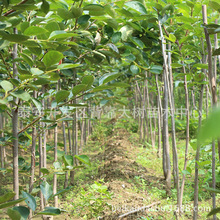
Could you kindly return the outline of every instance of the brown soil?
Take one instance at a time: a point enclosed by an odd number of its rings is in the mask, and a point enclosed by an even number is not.
[[[103,152],[95,156],[97,160],[104,161],[104,165],[99,169],[99,178],[104,180],[110,191],[114,193],[113,199],[109,202],[112,206],[112,210],[105,215],[102,219],[110,220],[119,219],[120,215],[128,212],[145,206],[156,201],[152,201],[147,191],[137,190],[137,193],[134,189],[134,186],[140,187],[136,181],[135,182],[135,177],[140,177],[149,185],[159,180],[161,188],[163,188],[164,182],[163,178],[154,176],[154,171],[148,169],[139,164],[135,160],[135,156],[140,149],[139,147],[133,147],[131,143],[128,140],[129,134],[126,130],[122,129],[115,129],[111,138],[107,141],[106,146]],[[141,211],[123,218],[124,219],[138,219],[138,216],[146,216],[145,212]]]

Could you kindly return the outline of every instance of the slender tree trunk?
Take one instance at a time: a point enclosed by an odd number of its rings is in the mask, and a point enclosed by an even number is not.
[[[138,91],[139,95],[139,104],[140,112],[142,112],[141,109],[142,111],[143,105],[142,107],[143,103],[143,100],[140,88],[137,81],[136,82],[136,91]],[[139,117],[139,121],[140,135],[140,142],[144,141],[143,140],[143,115],[140,113]],[[145,115],[145,110],[144,113]]]
[[[153,143],[153,139],[152,124],[152,117],[150,117],[149,119],[149,123],[150,133],[151,141],[150,144],[151,142],[153,149],[155,147]],[[148,86],[148,82],[146,79],[146,89],[145,87],[146,91],[146,95],[147,107],[150,109],[149,93]],[[145,72],[146,78],[147,76],[147,72]]]
[[[199,171],[197,162],[199,161],[200,147],[200,145],[198,144],[196,152],[195,165],[195,174],[194,195],[194,205],[193,216],[193,220],[197,220],[198,218],[198,193],[199,187],[198,189],[199,177]],[[203,97],[204,89],[204,85],[202,85],[201,88],[200,92],[199,107],[199,124],[198,129],[200,128],[202,119],[202,109]]]
[[[193,216],[193,220],[197,220],[198,218],[198,199],[199,193],[198,195],[199,187],[199,168],[197,162],[199,161],[200,157],[200,147],[201,147],[199,143],[197,143],[197,147],[195,161],[195,172],[194,189],[194,205]],[[199,102],[199,115],[198,126],[198,130],[200,129],[202,120],[203,102],[204,85],[202,84],[201,86]],[[202,47],[203,51],[202,58],[202,63],[204,64],[206,63],[205,59],[204,50],[204,45],[203,38],[201,39],[202,43]],[[206,70],[204,68],[203,70],[204,74],[206,74]]]
[[[164,78],[164,91],[163,110],[164,108],[163,117],[163,168],[166,181],[166,190],[168,195],[172,194],[171,193],[171,169],[170,164],[169,147],[169,141],[168,124],[168,100],[167,83],[165,77]]]
[[[38,144],[39,154],[39,178],[43,177],[42,176],[41,168],[43,168],[43,154],[42,141],[41,130],[42,126],[42,122],[40,122],[39,125],[39,130],[38,128],[39,133],[39,137],[38,141],[39,140]],[[43,210],[44,208],[44,198],[42,193],[40,190],[40,209]]]
[[[32,140],[31,155],[31,162],[30,177],[29,192],[30,193],[32,192],[33,188],[35,173],[35,163],[36,157],[35,157],[36,141],[37,136],[36,132],[36,128],[35,124],[32,128]],[[33,93],[34,98],[36,98],[36,91],[34,91],[34,95]]]
[[[167,59],[165,47],[165,40],[163,34],[161,25],[159,20],[159,22],[158,22],[162,44],[162,52],[164,64],[164,111],[165,109],[164,118],[163,128],[164,132],[164,148],[165,150],[165,147],[168,148],[167,153],[167,157],[170,163],[169,150],[169,146],[168,119],[168,97],[169,99],[171,115],[172,135],[172,146],[173,156],[174,176],[174,180],[176,184],[177,194],[177,205],[180,211],[180,203],[179,182],[179,176],[178,163],[178,159],[176,143],[175,128],[174,107],[174,102],[173,97],[171,94],[170,86],[169,83]],[[171,187],[171,176],[170,165],[171,164],[167,165],[169,169],[169,185],[167,184],[168,187]]]
[[[47,140],[47,130],[45,130],[45,123],[42,123],[43,131],[43,167],[46,168],[47,166],[47,160],[46,162],[47,154],[46,146]],[[46,107],[46,106],[44,98],[42,101],[42,107],[44,111]],[[45,93],[46,91],[45,87],[43,85],[42,90],[42,92]]]
[[[147,82],[145,79],[145,83],[143,87],[144,87],[143,90],[143,102],[142,100],[143,112],[142,118],[143,124],[143,130],[142,128],[143,134],[143,142],[145,142],[146,138],[146,129],[147,125],[146,122],[145,124],[147,115],[146,102],[146,86]]]
[[[64,150],[66,156],[67,154],[67,147],[66,134],[65,127],[65,123],[66,122],[62,121],[63,136]],[[65,189],[68,185],[68,172],[66,172],[65,175],[64,187]]]
[[[36,136],[37,138],[36,130],[36,126],[34,125],[32,129],[32,139],[31,156],[31,161],[30,178],[29,189],[29,193],[31,193],[34,187],[34,183],[35,171],[35,163],[36,157],[35,157],[36,141]],[[33,213],[31,209],[30,208],[30,212],[29,219],[33,219],[32,218]],[[35,90],[34,93],[36,93]]]
[[[78,151],[78,129],[77,116],[78,118],[77,109],[74,115],[73,114],[72,130],[72,155],[73,157],[75,156]],[[74,171],[70,171],[70,180],[72,186],[74,183]],[[75,158],[73,158],[73,160],[74,166],[76,162]],[[76,100],[74,100],[74,103],[76,103]]]
[[[36,160],[35,156],[36,140],[36,126],[33,126],[32,131],[32,141],[31,156],[31,165],[30,176],[31,174],[30,181],[29,192],[31,193],[33,189],[34,180],[35,172],[35,158]]]
[[[70,154],[72,154],[72,150],[71,139],[71,131],[70,126],[68,121],[65,123],[67,123],[68,135],[69,149]]]
[[[211,88],[212,101],[212,105],[215,106],[217,103],[216,84],[216,80],[215,77],[213,73],[212,64],[212,49],[211,42],[208,31],[207,32],[206,26],[204,29],[207,46],[208,54],[208,72],[209,80]],[[212,186],[215,190],[216,186],[215,169],[215,142],[213,139],[212,146]],[[204,25],[208,24],[207,23],[207,12],[206,5],[203,5],[202,7],[203,21]],[[216,208],[216,197],[214,192],[213,195],[212,200],[213,204],[213,208]],[[213,215],[213,219],[215,220],[217,219],[216,215]]]
[[[4,137],[3,128],[3,117],[4,117],[2,113],[0,113],[0,138],[3,138]],[[4,146],[2,145],[0,145],[1,160],[1,168],[4,168],[4,161],[5,163],[4,156]]]
[[[218,56],[214,56],[214,62],[213,67],[214,67],[213,71],[215,79],[216,81],[217,73],[217,60]],[[217,34],[214,34],[214,48],[217,49],[218,47],[218,39]],[[220,162],[220,139],[218,139],[218,156]],[[216,18],[215,23],[216,24],[218,24],[218,20]]]
[[[155,79],[156,77],[156,81],[157,93],[158,93],[157,97],[158,101],[157,99],[158,105],[158,153],[157,151],[158,157],[161,157],[161,124],[162,108],[161,99],[160,95],[160,91],[158,83],[158,76],[156,73]]]
[[[188,95],[187,80],[186,71],[184,65],[183,68],[183,73],[185,74],[184,77],[184,83],[185,95],[185,99],[186,115],[186,142],[185,155],[184,166],[184,170],[186,170],[188,159],[188,155],[189,139],[189,99]],[[181,187],[180,194],[180,207],[182,207],[183,194],[185,182],[185,174],[183,174]]]
[[[54,162],[58,161],[57,160],[57,150],[58,134],[58,127],[57,125],[54,129]],[[57,192],[57,174],[54,174],[53,183],[53,194],[56,194]],[[58,207],[58,198],[56,195],[54,198],[54,206],[57,207]]]
[[[15,195],[14,199],[18,199],[19,197],[19,179],[18,160],[18,147],[19,143],[18,136],[18,107],[15,106],[15,109],[12,110],[12,125],[13,145],[13,189],[15,193]],[[17,66],[16,62],[13,62],[13,76],[16,80],[18,77],[18,73]],[[16,44],[14,44],[13,49],[13,54],[12,56],[14,61],[17,57],[18,49],[18,45]],[[14,28],[14,34],[17,34],[18,32],[16,28]],[[18,103],[18,99],[16,98],[14,98],[14,102],[17,103]]]

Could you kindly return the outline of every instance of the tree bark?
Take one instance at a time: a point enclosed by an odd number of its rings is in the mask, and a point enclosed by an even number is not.
[[[16,107],[12,110],[12,125],[13,145],[13,189],[15,193],[15,195],[14,199],[18,199],[19,197],[19,179],[18,160],[18,148],[19,144],[18,135],[18,107],[14,106]],[[17,66],[16,62],[13,62],[13,76],[16,80],[18,77],[18,73]],[[14,61],[17,57],[18,49],[18,45],[16,44],[14,44],[13,49],[13,53],[12,57]],[[17,34],[18,32],[16,28],[14,28],[14,34]],[[14,98],[14,102],[17,103],[19,99],[15,98]]]
[[[212,60],[212,50],[211,41],[209,35],[208,30],[204,27],[205,36],[207,45],[208,55],[208,72],[209,80],[211,88],[212,101],[212,105],[215,106],[217,103],[216,83],[216,81],[215,77],[213,73]],[[215,190],[216,186],[215,167],[215,142],[213,139],[212,146],[212,186]],[[203,5],[202,8],[203,22],[205,26],[207,24],[207,12],[206,5]],[[213,205],[213,209],[216,208],[216,198],[215,193],[213,193],[212,200]],[[213,220],[217,219],[216,215],[213,215]]]
[[[62,126],[63,134],[63,138],[64,150],[66,156],[67,154],[67,147],[66,134],[65,127],[65,123],[66,122],[62,121]],[[68,185],[68,172],[65,173],[64,187],[65,189]]]
[[[197,143],[197,147],[195,161],[195,172],[194,189],[194,205],[193,216],[193,220],[197,220],[198,218],[198,199],[199,181],[199,168],[197,162],[199,161],[200,157],[200,145],[201,144]],[[200,129],[202,121],[202,115],[203,105],[203,101],[204,85],[202,84],[201,86],[199,102],[199,115],[198,126],[198,130]],[[204,50],[204,45],[203,38],[201,39],[202,43],[202,47],[203,51],[202,58],[202,63],[206,63],[205,59]],[[206,74],[206,70],[204,69],[203,68],[203,73]]]

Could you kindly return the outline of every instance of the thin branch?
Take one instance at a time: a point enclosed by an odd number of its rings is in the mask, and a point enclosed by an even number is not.
[[[3,16],[7,16],[11,14],[17,10],[12,9],[10,10],[4,14],[3,15]],[[23,0],[23,1],[16,5],[16,6],[21,5],[27,2],[29,0]]]

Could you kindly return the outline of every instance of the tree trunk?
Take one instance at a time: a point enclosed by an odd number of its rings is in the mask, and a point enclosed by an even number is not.
[[[65,127],[65,123],[66,122],[62,121],[63,136],[64,150],[66,156],[67,154],[67,147],[66,134]],[[68,172],[66,172],[65,175],[64,187],[65,189],[68,185]]]
[[[164,64],[164,111],[165,109],[164,116],[164,121],[163,126],[164,134],[163,132],[164,140],[164,149],[168,148],[167,149],[167,161],[168,159],[170,164],[169,150],[169,146],[168,119],[168,97],[169,99],[171,115],[172,135],[172,146],[173,156],[174,176],[174,182],[176,183],[177,195],[177,205],[180,211],[180,204],[179,183],[179,176],[178,163],[178,159],[176,143],[175,128],[174,107],[174,102],[172,94],[171,96],[171,91],[169,83],[167,59],[165,44],[165,42],[160,21],[158,23],[160,31],[160,34],[162,42],[162,52]],[[170,165],[171,164],[167,165],[167,169],[169,169],[169,174],[168,172],[167,176],[169,179],[168,185],[166,186],[171,187],[171,176]]]
[[[215,106],[217,103],[216,83],[216,81],[215,77],[213,73],[212,64],[212,51],[211,42],[208,31],[206,27],[204,27],[205,36],[207,45],[208,55],[208,72],[209,80],[211,88],[212,101],[212,105]],[[215,142],[213,139],[212,146],[212,186],[215,190],[216,186],[215,167]],[[207,12],[206,5],[203,5],[202,7],[203,21],[204,25],[207,25]],[[212,201],[213,203],[213,209],[216,208],[216,200],[215,193],[213,193]],[[216,215],[213,215],[213,220],[217,219]]]
[[[193,216],[193,220],[197,220],[198,218],[198,199],[199,181],[199,168],[197,162],[199,161],[200,157],[200,145],[201,144],[197,143],[197,147],[195,161],[195,172],[194,189],[194,205]],[[205,87],[202,83],[201,87],[199,101],[199,113],[198,126],[198,130],[200,129],[202,120],[203,102],[204,87]],[[204,48],[204,42],[202,37],[201,40],[203,52],[202,55],[202,59],[201,63],[205,64],[206,62]],[[204,75],[206,75],[206,71],[204,68],[203,71]]]
[[[12,126],[13,144],[13,189],[15,193],[15,195],[14,199],[19,199],[19,179],[18,160],[18,147],[19,143],[18,136],[18,107],[15,106],[15,109],[12,110],[12,122],[13,128]],[[16,62],[13,62],[13,76],[16,80],[18,77],[18,73],[17,66]],[[13,54],[12,56],[14,61],[17,57],[18,49],[18,45],[16,44],[14,44],[13,49]],[[17,34],[18,32],[16,28],[14,28],[14,34]],[[14,102],[17,103],[18,103],[18,99],[16,98],[14,98]]]
[[[157,153],[158,157],[161,157],[161,121],[162,111],[162,107],[160,93],[160,89],[158,83],[158,76],[157,74],[155,75],[156,83],[157,91],[158,95],[157,93],[158,111],[158,151]]]
[[[54,162],[58,161],[57,160],[57,150],[58,134],[58,127],[57,125],[54,129]],[[56,194],[57,192],[57,174],[54,174],[53,183],[53,194]],[[58,207],[58,198],[56,195],[54,198],[54,206],[57,207]]]
[[[39,154],[39,178],[41,178],[42,177],[41,168],[43,168],[43,152],[42,145],[42,141],[41,130],[42,124],[40,121],[39,125],[38,134],[39,132],[39,137],[38,141],[39,140],[38,144]],[[43,210],[44,208],[44,198],[42,193],[40,190],[39,196],[40,194],[39,198],[40,196],[40,209]]]
[[[0,138],[3,138],[4,137],[3,128],[3,117],[4,117],[2,113],[0,113]],[[1,168],[4,168],[4,161],[5,163],[4,156],[4,146],[2,145],[0,145],[1,160]]]
[[[188,155],[189,139],[189,99],[188,95],[187,80],[186,71],[184,65],[183,68],[183,73],[185,74],[184,77],[184,83],[185,95],[185,99],[186,115],[186,144],[185,153],[184,168],[182,169],[186,170],[188,159]],[[183,174],[181,187],[180,194],[180,207],[182,207],[183,194],[185,182],[185,174]]]

